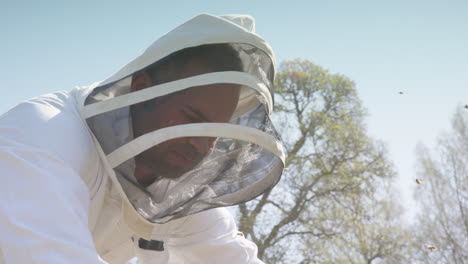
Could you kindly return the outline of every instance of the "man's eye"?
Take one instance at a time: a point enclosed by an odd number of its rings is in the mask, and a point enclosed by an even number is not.
[[[205,122],[204,119],[195,113],[191,112],[193,111],[184,110],[184,113],[188,120],[192,123],[200,123]]]
[[[195,122],[199,122],[201,121],[197,118],[192,116],[189,116],[188,118],[190,122],[197,123]]]
[[[198,117],[192,114],[185,112],[185,114],[187,118],[191,123],[195,123],[202,122],[202,120]]]

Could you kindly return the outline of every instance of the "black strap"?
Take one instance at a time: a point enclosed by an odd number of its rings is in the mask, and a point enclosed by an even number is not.
[[[150,241],[140,238],[139,241],[139,248],[147,250],[162,251],[164,251],[164,245],[163,241],[154,240],[150,240]]]

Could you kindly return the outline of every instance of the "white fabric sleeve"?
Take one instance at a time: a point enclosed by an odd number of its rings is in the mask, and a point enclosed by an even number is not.
[[[0,248],[3,253],[3,264],[61,264],[65,263],[70,264],[92,264],[103,263],[99,259],[90,233],[88,229],[88,218],[89,196],[87,187],[83,182],[78,174],[56,157],[37,149],[29,147],[12,147],[2,146],[0,152]]]
[[[141,264],[157,264],[162,263],[166,264],[187,263],[207,263],[238,264],[260,264],[264,263],[257,258],[257,249],[256,245],[239,234],[233,216],[224,208],[216,208],[175,220],[163,225],[154,232],[155,239],[159,240],[158,231],[166,233],[168,237],[164,240],[164,251],[156,251],[139,249],[137,244],[137,255]]]

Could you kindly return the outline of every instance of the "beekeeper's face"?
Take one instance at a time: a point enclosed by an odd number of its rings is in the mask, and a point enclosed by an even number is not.
[[[135,138],[141,135],[166,127],[184,124],[204,122],[219,122],[224,123],[230,120],[238,102],[240,86],[232,84],[214,84],[195,87],[132,106],[133,129]],[[144,185],[151,184],[156,177],[175,178],[192,169],[209,153],[215,144],[216,138],[208,137],[185,137],[170,140],[157,145],[138,155],[135,159],[136,166],[135,175],[139,182]],[[199,59],[193,59],[187,63],[182,71],[178,72],[166,73],[162,76],[157,76],[159,81],[166,82],[214,71],[203,65]],[[153,80],[154,76],[144,72],[134,76],[132,82],[132,90],[140,90],[154,85]]]

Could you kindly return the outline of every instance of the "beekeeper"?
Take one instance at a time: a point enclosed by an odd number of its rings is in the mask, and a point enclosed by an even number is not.
[[[284,167],[284,150],[269,118],[273,107],[272,88],[274,73],[274,57],[270,46],[254,32],[254,21],[249,15],[213,16],[204,14],[191,19],[160,38],[142,54],[109,78],[92,86],[40,96],[22,103],[0,116],[0,263],[28,264],[123,263],[136,256],[143,263],[262,263],[257,257],[257,247],[239,233],[232,216],[223,207],[246,202],[260,195],[278,182]]]

